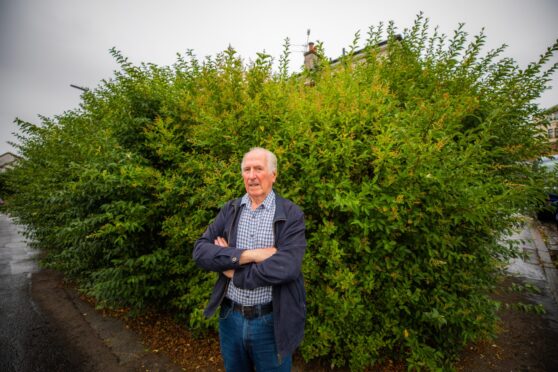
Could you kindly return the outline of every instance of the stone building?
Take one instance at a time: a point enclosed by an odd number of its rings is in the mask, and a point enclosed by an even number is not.
[[[549,143],[550,141],[551,148],[554,153],[558,152],[558,105],[555,105],[546,111],[546,117],[548,121],[548,126],[545,126],[544,129],[548,137]]]
[[[19,159],[19,157],[10,152],[7,152],[1,155],[0,156],[0,173],[4,172],[9,169],[14,167],[16,163]]]

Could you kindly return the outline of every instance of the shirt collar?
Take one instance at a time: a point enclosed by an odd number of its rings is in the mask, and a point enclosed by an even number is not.
[[[275,194],[273,190],[271,190],[269,194],[266,197],[260,206],[261,208],[262,206],[266,209],[268,209],[272,207],[275,202]],[[246,193],[242,198],[240,205],[244,205],[248,207],[251,207],[251,201],[248,194]]]

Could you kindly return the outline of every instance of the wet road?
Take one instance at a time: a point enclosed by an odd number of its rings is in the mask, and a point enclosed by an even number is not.
[[[6,372],[51,371],[80,371],[79,357],[65,341],[61,333],[41,311],[33,301],[31,297],[31,274],[38,270],[34,258],[35,252],[27,246],[20,229],[5,215],[0,214],[0,371]]]

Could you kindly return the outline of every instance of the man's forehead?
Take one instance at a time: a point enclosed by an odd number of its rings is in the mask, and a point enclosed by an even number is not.
[[[256,159],[252,159],[254,160],[247,160],[244,164],[244,168],[258,167],[262,167],[263,168],[267,167],[267,164],[264,158],[264,161],[260,161]]]
[[[255,152],[248,153],[245,158],[245,163],[249,162],[247,161],[253,162],[264,161],[264,163],[267,159],[266,158],[266,153],[261,151],[253,151]]]

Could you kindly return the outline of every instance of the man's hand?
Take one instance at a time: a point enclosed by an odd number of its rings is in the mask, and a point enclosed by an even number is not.
[[[249,263],[260,263],[264,261],[275,254],[278,250],[274,247],[265,247],[267,248],[262,248],[246,250],[243,251],[240,257],[239,264],[241,265]],[[218,237],[214,240],[214,244],[224,248],[228,247],[228,242],[222,237]],[[232,277],[232,273],[230,277],[225,273],[235,270],[228,270],[227,272],[223,272],[228,278]]]
[[[222,273],[227,277],[227,278],[232,279],[235,271],[234,269],[229,269],[231,270],[227,270]]]
[[[274,247],[268,247],[266,248],[261,248],[248,250],[244,250],[241,255],[239,262],[240,264],[255,263],[260,263],[264,261],[275,254],[278,250]]]
[[[222,237],[218,237],[214,240],[214,244],[224,248],[228,247],[228,242]]]
[[[214,244],[224,248],[228,247],[228,242],[222,237],[218,237],[214,240]],[[234,269],[230,269],[223,272],[223,273],[227,278],[232,279],[233,276],[235,271]]]

